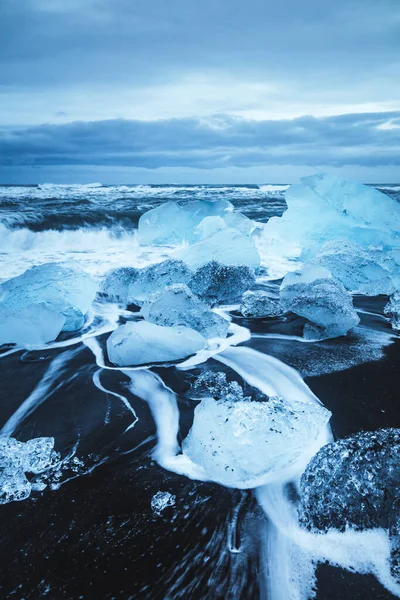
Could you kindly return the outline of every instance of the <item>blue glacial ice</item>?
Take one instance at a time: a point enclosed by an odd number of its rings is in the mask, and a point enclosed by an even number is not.
[[[155,324],[170,327],[174,327],[179,326],[188,327],[197,331],[206,338],[226,337],[230,323],[226,319],[215,313],[184,284],[179,284],[170,286],[154,298],[144,304],[141,310],[141,315],[148,321]]]
[[[340,282],[334,279],[329,271],[323,267],[312,265],[307,265],[299,271],[287,274],[281,285],[280,292],[280,303],[282,310],[294,313],[307,319],[312,325],[305,324],[304,337],[314,339],[322,339],[340,337],[359,324],[359,317],[354,309],[351,295]]]
[[[374,296],[382,294],[389,295],[400,287],[400,266],[390,252],[372,248],[367,249],[353,242],[340,240],[325,243],[312,262],[328,269],[334,277],[343,284],[345,288],[351,292]]]
[[[153,295],[164,290],[168,286],[175,284],[182,284],[187,283],[192,276],[192,272],[184,262],[180,260],[169,259],[140,269],[132,268],[122,268],[111,271],[105,278],[102,283],[101,292],[109,297],[117,300],[124,304],[136,304],[140,306]]]
[[[396,291],[391,297],[384,310],[385,314],[389,317],[392,325],[392,328],[396,330],[400,330],[400,291]]]
[[[83,326],[86,314],[91,306],[97,292],[97,285],[89,275],[79,269],[66,267],[57,263],[47,263],[30,268],[21,275],[0,284],[0,312],[1,316],[0,343],[18,343],[24,345],[41,343],[55,339],[61,331],[76,331]],[[37,323],[28,324],[31,318],[35,319],[36,310],[38,317]],[[21,319],[21,327],[15,324]],[[46,313],[48,320],[46,324]],[[24,332],[25,323],[27,326]]]
[[[253,268],[243,265],[223,265],[216,261],[212,261],[198,268],[188,283],[188,287],[198,296],[211,305],[222,303],[232,303],[240,299],[242,293],[255,285],[256,281],[255,273]]]
[[[110,336],[107,341],[107,351],[110,362],[119,366],[132,366],[155,363],[172,362],[185,358],[205,348],[206,340],[198,332],[186,327],[164,327],[140,320],[139,322],[129,322],[118,327]]]
[[[5,437],[0,439],[0,504],[5,504],[10,502],[23,500],[29,497],[33,488],[32,484],[26,476],[26,473],[35,474],[40,474],[57,462],[59,458],[59,454],[54,451],[54,438],[38,438],[32,439],[25,443],[17,441],[13,438]]]
[[[249,290],[244,292],[241,302],[240,311],[244,317],[255,318],[272,317],[278,315],[282,312],[280,306],[279,299],[271,298],[268,293],[262,290],[252,291]]]
[[[217,231],[225,226],[237,228],[246,235],[250,235],[257,225],[243,215],[234,212],[232,204],[226,200],[216,200],[212,201],[201,200],[181,205],[171,201],[148,211],[140,217],[138,226],[139,238],[142,245],[178,245],[184,242],[193,243]]]
[[[184,261],[193,271],[209,262],[216,261],[225,265],[244,265],[252,268],[256,270],[260,267],[260,257],[254,242],[252,238],[247,236],[236,229],[230,228],[226,228],[197,243],[178,249],[173,252],[172,256],[177,259]]]
[[[356,243],[367,248],[374,246],[387,249],[400,247],[400,204],[393,199],[371,187],[325,174],[318,174],[313,176],[301,178],[301,184],[291,186],[285,194],[288,209],[281,217],[272,217],[265,226],[262,241],[267,254],[280,255],[282,258],[308,260],[314,257],[324,243],[334,240],[342,240]]]
[[[182,444],[183,454],[202,467],[210,479],[228,487],[247,488],[253,487],[263,478],[272,478],[282,476],[281,472],[295,462],[308,446],[312,446],[328,422],[331,413],[319,404],[306,404],[300,401],[278,397],[265,398],[265,401],[255,401],[249,398],[238,399],[237,394],[228,394],[219,400],[205,396],[196,407],[192,428]]]

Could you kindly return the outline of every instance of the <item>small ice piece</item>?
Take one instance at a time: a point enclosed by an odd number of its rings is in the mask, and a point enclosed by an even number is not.
[[[210,479],[229,487],[250,488],[272,479],[276,474],[281,477],[281,471],[296,461],[318,438],[330,417],[330,413],[321,405],[294,401],[288,401],[278,397],[272,397],[263,402],[253,401],[249,399],[216,401],[208,397],[204,397],[196,408],[192,427],[183,443],[183,454],[199,465],[203,467]]]
[[[64,317],[62,331],[76,331],[83,326],[85,317],[95,297],[97,290],[97,285],[89,275],[79,269],[66,267],[58,263],[47,263],[32,267],[19,276],[0,284],[0,308],[12,309],[13,315],[31,305],[40,304]]]
[[[363,530],[381,527],[388,529],[391,545],[391,573],[400,583],[400,533],[399,520],[400,514],[398,501],[400,481],[400,430],[388,428],[372,432],[362,432],[322,447],[309,463],[301,479],[301,489],[300,522],[306,528],[312,531],[326,531],[332,528],[342,531],[349,527],[359,530]]]
[[[119,301],[124,304],[129,304],[129,288],[136,278],[139,270],[132,267],[122,267],[120,268],[114,269],[108,272],[101,284],[100,289],[100,293],[103,294],[109,298]]]
[[[188,283],[188,287],[197,295],[204,300],[212,305],[220,303],[231,303],[237,301],[241,296],[244,291],[254,286],[256,282],[255,272],[253,268],[243,265],[239,265],[233,266],[223,265],[216,261],[212,261],[198,268]]]
[[[279,300],[270,297],[267,292],[261,290],[257,291],[252,291],[248,290],[243,294],[240,309],[240,311],[244,317],[255,318],[272,317],[280,314]]]
[[[292,312],[309,320],[314,326],[305,327],[304,336],[308,338],[324,339],[338,337],[344,335],[359,323],[359,317],[354,309],[351,296],[340,282],[336,281],[327,269],[313,265],[307,265],[301,270],[287,275],[282,282],[280,290],[280,302],[282,309],[287,312]]]
[[[226,374],[222,372],[205,371],[200,374],[192,385],[187,395],[190,399],[212,398],[216,400],[222,400],[220,399],[235,401],[243,400],[243,390],[239,384],[235,381],[227,383]]]
[[[228,228],[218,232],[203,240],[190,246],[179,249],[173,252],[173,257],[182,260],[193,270],[197,269],[207,263],[213,261],[217,261],[222,264],[227,265],[244,265],[257,270],[260,265],[260,258],[253,239],[245,235],[236,229]]]
[[[400,280],[400,269],[393,259],[391,262],[388,253],[375,249],[366,249],[355,243],[343,240],[327,242],[312,262],[328,269],[336,280],[341,282],[349,292],[373,296],[381,294],[390,295],[396,290],[395,280]]]
[[[29,497],[33,486],[24,473],[29,473],[38,474],[43,472],[58,460],[59,454],[54,451],[54,438],[35,438],[25,443],[17,441],[13,438],[0,438],[0,504],[5,504],[14,501],[20,501]]]
[[[209,201],[201,200],[182,205],[170,201],[146,212],[139,218],[138,229],[140,243],[146,245],[178,245],[185,241],[190,243],[196,241],[197,237],[195,230],[204,218],[218,216],[222,218],[226,211],[232,211],[233,207],[231,203],[225,200],[221,200]]]
[[[372,187],[326,174],[321,173],[308,177],[302,177],[300,185],[293,185],[284,193],[288,208],[282,216],[271,218],[265,226],[263,236],[263,245],[274,247],[276,252],[281,253],[283,257],[293,254],[295,248],[300,248],[303,261],[313,258],[323,244],[331,240],[344,240],[357,243],[365,247],[374,246],[380,247],[384,246],[398,248],[400,244],[400,203]]]
[[[166,362],[173,362],[187,357],[205,348],[206,340],[198,332],[186,327],[164,327],[143,321],[129,322],[118,327],[110,336],[107,341],[107,351],[110,362],[120,366],[130,366]]]
[[[167,287],[164,292],[160,293],[153,301],[145,302],[140,312],[146,320],[154,324],[170,327],[174,327],[179,326],[188,327],[197,331],[206,338],[222,337],[226,337],[229,326],[229,321],[217,314],[211,311],[209,307],[195,295],[191,291],[186,285],[180,284]]]
[[[400,330],[400,291],[396,291],[391,297],[389,301],[385,307],[384,312],[391,320],[392,328],[396,330]]]
[[[167,492],[158,491],[152,498],[151,503],[151,507],[154,512],[159,515],[168,507],[174,506],[176,502],[176,496],[171,494]]]
[[[107,276],[102,285],[101,291],[110,297],[113,297],[126,304],[135,304],[141,306],[145,300],[149,299],[153,295],[164,290],[168,286],[181,283],[187,283],[191,277],[193,273],[184,262],[180,260],[169,259],[158,263],[156,263],[140,269],[130,268],[122,268],[111,271]]]
[[[65,316],[49,308],[43,303],[29,304],[26,307],[19,309],[8,308],[0,306],[0,345],[13,343],[22,346],[40,346],[56,339],[64,327],[65,321]]]

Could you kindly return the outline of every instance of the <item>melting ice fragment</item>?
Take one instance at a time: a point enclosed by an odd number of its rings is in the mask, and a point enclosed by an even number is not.
[[[164,327],[143,321],[129,322],[118,327],[110,336],[107,341],[107,349],[109,360],[113,363],[120,366],[140,365],[152,363],[176,361],[191,355],[205,348],[206,340],[198,332],[186,327]]]
[[[171,494],[167,492],[158,491],[152,498],[151,503],[151,507],[154,512],[159,515],[168,507],[175,505],[176,500],[176,496]]]
[[[307,265],[301,270],[287,275],[282,282],[280,292],[280,303],[283,310],[292,312],[309,320],[313,325],[305,325],[304,336],[312,339],[329,338],[337,337],[345,334],[359,323],[359,318],[353,307],[352,298],[342,284],[334,279],[329,271],[325,268],[313,265]]]
[[[187,283],[192,275],[192,273],[185,263],[179,260],[175,260],[171,259],[145,267],[141,269],[129,268],[122,268],[111,271],[104,280],[101,290],[104,294],[112,298],[115,298],[126,304],[132,303],[141,306],[145,300],[157,293],[162,291],[167,286],[182,283]]]
[[[282,476],[282,470],[290,467],[319,436],[330,417],[330,413],[320,405],[289,400],[278,397],[272,397],[263,402],[249,399],[226,398],[219,401],[209,397],[204,397],[196,408],[192,427],[182,446],[183,454],[189,457],[195,463],[203,467],[210,479],[229,487],[244,488],[252,488]]]
[[[226,374],[222,372],[205,371],[199,375],[191,387],[187,395],[190,399],[213,398],[216,400],[228,399],[232,401],[242,400],[244,396],[242,387],[235,381],[227,383]]]
[[[209,307],[196,296],[191,291],[186,285],[179,284],[168,287],[153,300],[145,303],[142,308],[141,313],[147,321],[159,325],[171,327],[174,326],[181,326],[188,327],[197,331],[206,338],[222,337],[226,337],[227,332],[230,325],[228,321],[219,315],[211,311]]]
[[[253,268],[243,265],[223,265],[216,261],[212,261],[198,268],[189,282],[188,285],[193,292],[207,302],[213,305],[220,303],[231,303],[239,299],[244,291],[252,287],[256,282],[255,272]]]
[[[54,438],[35,438],[25,443],[17,441],[13,438],[0,438],[0,504],[5,504],[9,502],[23,500],[29,497],[33,486],[24,473],[30,473],[37,474],[41,473],[54,464],[59,459],[59,454],[54,451]]]
[[[284,256],[294,256],[301,253],[303,259],[307,260],[313,257],[324,243],[331,240],[343,240],[356,243],[365,247],[374,246],[398,247],[400,242],[400,204],[393,199],[371,187],[325,174],[319,174],[302,178],[300,185],[292,185],[285,194],[288,210],[280,217],[272,217],[264,227],[263,239],[264,245],[271,245]]]
[[[270,297],[267,292],[261,290],[257,291],[252,291],[248,290],[243,294],[240,308],[240,312],[246,317],[254,318],[269,317],[275,316],[281,313],[279,304],[279,300]]]
[[[343,240],[327,242],[312,262],[328,269],[334,277],[343,284],[346,289],[353,293],[358,293],[371,296],[383,294],[388,295],[392,294],[400,281],[400,267],[388,251],[371,248],[364,248],[358,244]]]
[[[194,270],[211,261],[217,261],[225,265],[244,265],[257,270],[260,265],[260,258],[253,239],[245,235],[236,229],[230,228],[222,230],[199,242],[173,252],[173,257],[184,261],[190,268]]]
[[[241,230],[247,236],[257,225],[240,213],[234,213],[232,204],[225,200],[217,200],[211,201],[201,200],[182,205],[170,201],[146,212],[140,217],[138,227],[140,242],[146,245],[177,245],[184,242],[193,243],[210,235],[227,226]]]
[[[43,303],[37,304],[29,304],[23,308],[14,310],[13,308],[0,307],[0,345],[5,344],[13,343],[23,346],[41,346],[57,338],[65,323],[65,317],[57,312],[49,308]]]
[[[396,291],[391,297],[384,310],[384,313],[390,317],[391,323],[394,330],[400,330],[400,291]]]
[[[332,528],[343,531],[347,526],[362,530],[382,527],[389,530],[391,549],[391,573],[400,583],[400,515],[399,500],[400,474],[400,429],[384,429],[373,432],[362,432],[323,447],[311,460],[301,479],[301,498],[300,519],[303,526],[310,530],[325,531]]]
[[[15,322],[19,317],[25,321],[29,319],[30,314],[34,315],[36,306],[40,308],[39,320],[43,318],[43,308],[53,312],[61,318],[57,319],[53,315],[49,315],[49,327],[38,328],[38,333],[34,340],[30,336],[32,328],[28,327],[25,335],[20,331],[18,335],[18,343],[25,344],[34,344],[41,335],[47,341],[54,339],[62,331],[74,331],[79,329],[83,326],[85,317],[94,299],[97,289],[97,285],[88,274],[78,269],[66,267],[57,263],[47,263],[30,268],[21,275],[0,284],[0,310],[2,314],[2,343],[14,341],[10,325],[6,320],[11,319]],[[8,335],[12,339],[6,339]]]

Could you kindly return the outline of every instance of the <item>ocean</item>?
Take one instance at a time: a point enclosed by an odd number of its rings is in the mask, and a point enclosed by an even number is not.
[[[254,491],[232,489],[210,482],[200,482],[160,467],[154,456],[158,433],[151,404],[129,390],[129,377],[119,369],[103,368],[98,350],[109,334],[116,316],[100,302],[81,336],[63,333],[56,343],[28,351],[1,347],[0,425],[3,434],[25,441],[42,436],[52,436],[63,463],[48,476],[44,490],[36,489],[28,499],[0,506],[1,563],[0,594],[3,599],[36,599],[245,600],[266,600],[270,595],[271,561],[266,558],[274,536]],[[195,185],[48,185],[0,186],[0,283],[20,274],[33,265],[49,262],[75,263],[99,280],[111,269],[122,266],[142,267],[170,257],[170,248],[141,246],[136,232],[139,216],[164,202],[225,199],[246,216],[261,223],[284,213],[286,184],[227,186]],[[385,427],[400,427],[398,404],[398,372],[400,344],[383,312],[385,298],[355,295],[354,302],[362,322],[350,336],[310,343],[300,338],[301,318],[246,319],[235,306],[225,307],[234,325],[250,332],[241,345],[279,359],[297,370],[313,392],[332,413],[331,427],[335,438]],[[318,564],[313,597],[317,600],[387,600],[398,597],[395,589],[389,590],[382,572],[355,570],[338,560]],[[192,424],[195,403],[185,396],[194,378],[205,366],[185,370],[166,365],[152,367],[152,372],[177,395],[179,411],[179,441],[185,438]],[[262,271],[256,287],[277,296],[280,283]],[[154,496],[165,491],[174,499],[163,511],[154,510]],[[400,185],[379,184],[374,187],[400,202]],[[208,369],[232,374],[230,367],[211,357],[207,362]],[[277,554],[276,571],[287,568],[284,556]],[[292,600],[278,591],[272,600]],[[293,600],[307,600],[307,592],[299,593]],[[309,573],[296,565],[300,578]]]

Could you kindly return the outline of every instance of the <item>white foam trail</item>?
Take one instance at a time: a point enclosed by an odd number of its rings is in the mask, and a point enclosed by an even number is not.
[[[100,377],[102,370],[100,367],[94,374],[92,379],[94,384],[97,388],[105,393],[113,396],[117,398],[122,402],[129,412],[131,412],[133,416],[133,422],[129,425],[125,431],[126,432],[133,428],[138,421],[139,420],[135,411],[125,396],[119,394],[104,387],[101,382]]]
[[[73,358],[82,349],[78,349],[66,351],[53,359],[41,380],[28,397],[7,421],[0,431],[0,437],[8,437],[12,435],[25,418],[33,412],[58,389],[77,375],[74,374],[67,379],[63,377],[66,371],[66,366],[69,360]],[[59,385],[54,385],[56,380],[61,378]]]

